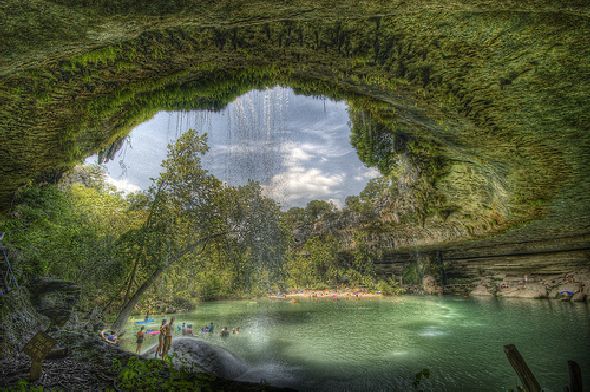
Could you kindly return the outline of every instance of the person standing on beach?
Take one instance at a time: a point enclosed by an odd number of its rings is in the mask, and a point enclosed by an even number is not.
[[[155,357],[157,357],[159,353],[162,356],[166,331],[166,319],[162,319],[162,322],[160,328],[159,341],[158,346],[155,353]]]
[[[166,355],[167,356],[172,344],[172,340],[174,329],[174,317],[172,317],[170,321],[166,326],[165,330],[165,334],[164,345],[162,355],[163,359]]]

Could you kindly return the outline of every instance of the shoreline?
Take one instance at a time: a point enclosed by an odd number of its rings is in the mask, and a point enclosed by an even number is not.
[[[348,289],[346,290],[299,290],[295,292],[290,292],[283,295],[272,295],[265,297],[272,299],[299,299],[303,298],[308,299],[350,299],[379,298],[386,297],[380,293],[370,293],[359,290],[354,290]]]
[[[398,298],[411,297],[409,298],[422,297],[435,297],[464,298],[484,298],[507,299],[546,300],[559,302],[580,303],[587,303],[587,301],[564,301],[560,298],[545,296],[505,295],[497,295],[486,293],[469,293],[468,295],[450,294],[402,294],[390,295],[366,293],[360,293],[356,295],[345,292],[336,293],[332,292],[327,294],[317,291],[316,295],[307,292],[303,293],[289,293],[282,295],[271,295],[255,297],[218,298],[213,300],[201,301],[195,304],[195,309],[189,310],[185,310],[181,309],[174,312],[160,313],[162,312],[150,313],[150,317],[168,317],[176,315],[180,315],[193,312],[199,305],[211,303],[227,302],[271,300],[271,301],[284,300],[296,300],[350,300],[373,299]],[[135,312],[130,315],[130,320],[135,318],[140,322],[146,313]]]

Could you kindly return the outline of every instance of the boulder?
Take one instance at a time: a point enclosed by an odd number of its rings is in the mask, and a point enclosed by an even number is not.
[[[495,296],[498,288],[494,281],[489,277],[482,277],[479,282],[476,286],[470,293],[470,295],[475,296]]]
[[[194,365],[202,370],[223,378],[235,380],[247,371],[248,367],[242,360],[223,348],[197,339],[193,337],[180,337],[174,339],[171,347],[170,354],[173,355],[175,365],[184,366],[189,366]],[[153,357],[155,352],[155,346],[143,355],[149,358]]]
[[[531,283],[527,284],[524,284],[514,287],[499,289],[496,295],[499,297],[507,297],[530,298],[548,298],[548,293],[547,286],[543,284],[539,283]]]
[[[48,318],[54,326],[62,327],[69,319],[72,313],[73,309],[80,297],[80,288],[76,284],[57,279],[44,277],[36,280],[29,287],[31,302],[37,311]]]

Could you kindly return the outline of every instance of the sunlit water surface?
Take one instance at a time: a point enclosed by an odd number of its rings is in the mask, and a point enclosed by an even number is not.
[[[216,325],[216,334],[199,338],[227,349],[245,361],[251,369],[242,379],[250,381],[265,381],[302,390],[327,391],[379,391],[408,390],[415,374],[423,368],[431,369],[431,379],[421,385],[427,390],[454,391],[492,391],[509,390],[517,385],[517,379],[502,350],[504,344],[515,343],[546,391],[562,391],[567,382],[567,359],[580,362],[585,384],[590,385],[590,312],[588,304],[570,304],[547,300],[402,297],[379,300],[289,303],[264,300],[203,303],[193,313],[176,315],[177,322],[193,322],[195,330],[211,321]],[[217,334],[222,326],[241,327],[242,333],[223,338]],[[145,346],[155,343],[156,338],[150,337]],[[129,335],[136,327],[129,323]]]

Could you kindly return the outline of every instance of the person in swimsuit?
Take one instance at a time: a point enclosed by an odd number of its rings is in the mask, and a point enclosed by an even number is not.
[[[162,355],[164,346],[164,342],[166,330],[166,319],[162,319],[162,322],[160,327],[159,342],[154,356],[157,358],[158,354]]]
[[[144,326],[142,326],[138,332],[136,334],[136,354],[140,354],[141,352],[142,346],[144,339]]]
[[[162,357],[167,356],[172,344],[172,340],[174,329],[174,317],[172,317],[170,321],[166,326],[165,330],[164,349],[163,347]]]

